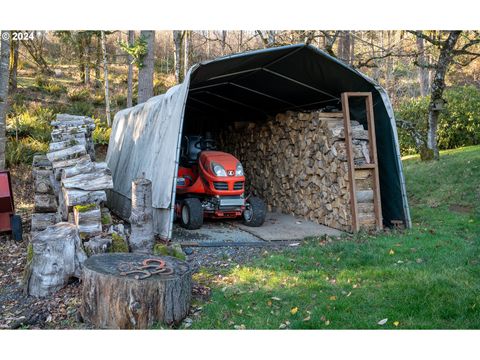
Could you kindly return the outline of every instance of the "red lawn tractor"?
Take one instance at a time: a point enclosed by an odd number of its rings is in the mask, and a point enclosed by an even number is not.
[[[197,229],[202,226],[204,218],[236,218],[243,217],[244,224],[254,227],[261,226],[265,220],[266,212],[266,205],[260,198],[252,196],[245,196],[244,191],[245,178],[242,165],[238,159],[228,153],[217,151],[215,141],[208,136],[191,135],[185,136],[182,142],[180,161],[177,178],[175,212],[181,226],[190,230]]]

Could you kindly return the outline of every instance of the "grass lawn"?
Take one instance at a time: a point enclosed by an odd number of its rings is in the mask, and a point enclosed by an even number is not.
[[[228,271],[223,277],[213,277],[206,271],[196,275],[197,280],[207,282],[212,286],[212,297],[203,307],[202,315],[191,326],[197,329],[276,329],[280,328],[303,329],[443,329],[480,328],[480,146],[443,152],[439,162],[422,163],[415,157],[405,160],[404,165],[414,229],[403,232],[391,232],[376,236],[359,235],[329,242],[322,239],[311,239],[299,248],[279,254],[266,253],[254,263]],[[377,324],[381,319],[389,319],[384,325]]]

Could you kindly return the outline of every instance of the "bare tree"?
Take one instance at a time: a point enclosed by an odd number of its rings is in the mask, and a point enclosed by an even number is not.
[[[174,46],[175,48],[174,55],[175,77],[177,83],[181,83],[181,56],[182,42],[184,34],[184,31],[174,30],[173,33]]]
[[[190,35],[190,31],[186,30],[184,36],[184,50],[183,75],[184,80],[186,76],[188,71],[189,61],[189,46],[190,38],[189,40]]]
[[[5,170],[5,159],[6,137],[5,131],[6,123],[6,114],[8,102],[7,95],[8,97],[9,71],[10,41],[9,33],[5,31],[1,31],[0,34],[1,38],[0,47],[0,170]]]
[[[133,57],[129,53],[128,58],[128,66],[127,87],[127,107],[132,107],[133,103]],[[135,36],[134,31],[130,30],[128,32],[128,45],[133,47],[134,43],[134,38]]]
[[[109,93],[108,71],[108,64],[107,60],[106,43],[105,32],[101,30],[101,40],[103,55],[104,78],[105,92],[106,117],[108,126],[111,126],[110,102]]]
[[[434,72],[433,80],[430,87],[431,91],[428,113],[427,146],[429,153],[425,158],[439,159],[439,152],[437,140],[438,117],[443,108],[443,95],[445,88],[445,76],[450,66],[455,63],[463,66],[467,65],[472,61],[480,57],[480,53],[472,51],[472,46],[480,44],[480,33],[476,31],[473,32],[473,38],[468,37],[467,32],[457,31],[441,31],[435,34],[439,36],[432,36],[422,31],[412,31],[410,32],[423,39],[438,49],[439,53],[437,60],[434,64],[420,64],[417,58],[416,64],[422,67],[433,68]],[[457,47],[460,37],[462,40],[459,47]]]
[[[155,31],[150,31],[142,30],[139,36],[146,41],[147,48],[147,52],[143,60],[142,65],[139,70],[138,79],[138,103],[142,103],[146,101],[153,96],[154,65],[154,53],[155,35]]]
[[[424,66],[418,66],[418,74],[420,85],[420,92],[421,96],[426,96],[429,92],[429,69]],[[416,42],[417,49],[418,53],[418,62],[422,64],[427,64],[425,52],[424,39],[420,37],[417,37]]]
[[[10,47],[10,80],[10,91],[14,92],[17,88],[17,73],[18,67],[19,45],[19,41],[13,41],[12,39]]]
[[[41,32],[36,32],[35,36],[26,40],[22,43],[27,50],[33,60],[38,66],[43,74],[50,75],[54,74],[50,68],[44,57],[44,46],[45,34]]]

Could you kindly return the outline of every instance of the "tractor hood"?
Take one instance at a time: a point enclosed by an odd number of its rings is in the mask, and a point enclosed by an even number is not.
[[[223,166],[227,172],[231,171],[235,172],[236,166],[240,162],[237,158],[232,155],[228,153],[217,151],[202,151],[200,155],[200,161],[204,168],[211,171],[212,162],[216,163]]]

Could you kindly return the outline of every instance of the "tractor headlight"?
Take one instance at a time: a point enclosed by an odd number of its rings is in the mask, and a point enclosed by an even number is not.
[[[244,176],[244,172],[243,167],[241,163],[237,163],[235,175],[238,176]]]
[[[211,165],[213,173],[217,176],[221,177],[225,177],[227,176],[225,168],[221,165],[216,163],[212,163],[212,165]]]

